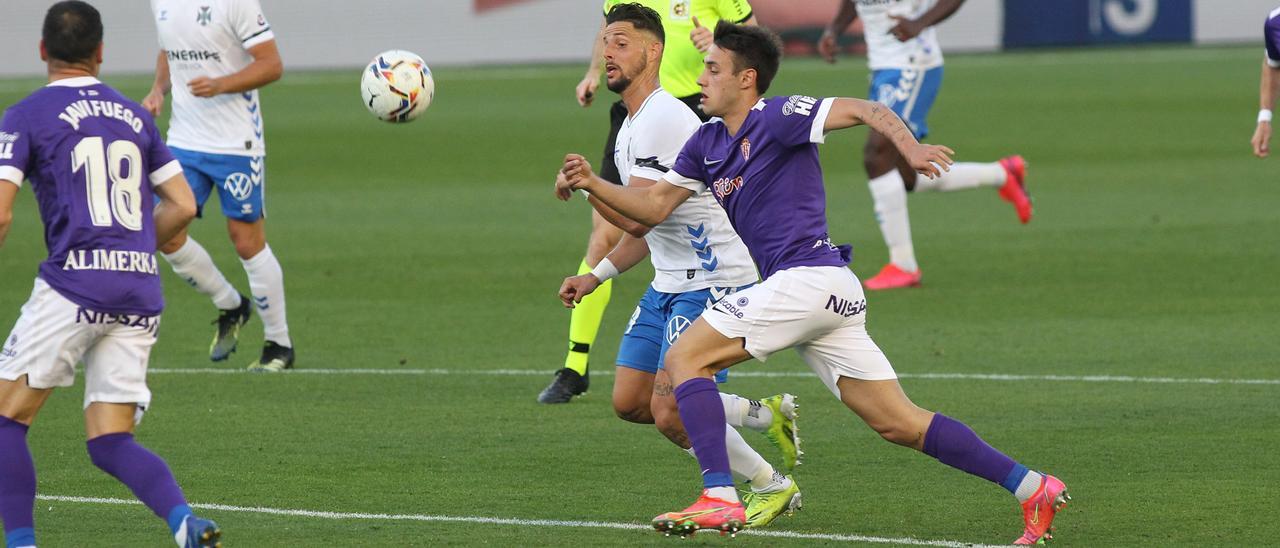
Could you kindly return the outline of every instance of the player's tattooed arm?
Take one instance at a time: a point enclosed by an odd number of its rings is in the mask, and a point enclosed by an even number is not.
[[[889,108],[881,103],[852,98],[835,98],[824,122],[823,130],[827,132],[865,124],[874,130],[888,137],[901,154],[916,171],[931,177],[937,177],[953,163],[951,157],[954,153],[950,148],[940,145],[931,145],[919,143],[901,118]]]
[[[18,182],[10,181],[6,179],[0,179],[0,247],[2,247],[6,238],[11,225],[13,204],[19,189]]]
[[[585,190],[597,199],[623,215],[650,227],[655,226],[667,218],[674,209],[693,195],[692,191],[664,182],[643,188],[627,188],[604,181],[595,175],[589,163],[582,155],[570,154],[565,157],[564,163],[561,169],[570,190]]]

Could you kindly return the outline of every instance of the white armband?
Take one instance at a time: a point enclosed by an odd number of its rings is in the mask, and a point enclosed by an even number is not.
[[[599,279],[602,284],[613,277],[617,276],[619,272],[615,265],[607,258],[604,258],[598,263],[596,267],[592,269],[590,273]]]
[[[1261,109],[1258,113],[1257,121],[1258,123],[1267,122],[1271,122],[1273,114],[1270,109]]]

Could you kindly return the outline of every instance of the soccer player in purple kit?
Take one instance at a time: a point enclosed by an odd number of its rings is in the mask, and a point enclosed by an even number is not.
[[[1258,158],[1266,158],[1269,154],[1272,131],[1272,110],[1280,85],[1280,7],[1270,12],[1264,25],[1265,56],[1262,65],[1260,92],[1260,105],[1255,132],[1251,140],[1253,152]]]
[[[864,124],[888,137],[914,170],[936,178],[952,161],[950,148],[919,143],[904,122],[885,105],[853,98],[762,97],[777,72],[781,51],[777,37],[767,30],[720,23],[700,81],[704,111],[719,118],[703,125],[686,143],[673,168],[655,185],[636,190],[598,183],[582,155],[567,155],[563,168],[566,187],[585,190],[620,213],[647,225],[659,223],[678,205],[703,188],[711,189],[758,265],[764,281],[717,303],[688,329],[667,353],[664,365],[672,378],[681,417],[702,471],[704,489],[698,500],[686,510],[661,514],[652,521],[658,531],[686,535],[706,528],[731,533],[741,528],[744,514],[729,473],[724,440],[724,411],[712,375],[753,357],[763,361],[778,350],[793,348],[837,397],[886,440],[919,450],[951,466],[1004,486],[1023,506],[1025,529],[1015,544],[1031,544],[1049,537],[1051,521],[1068,500],[1065,485],[1057,478],[1030,470],[985,443],[972,429],[957,420],[917,407],[902,391],[893,368],[866,332],[866,302],[860,282],[847,267],[852,249],[830,242],[825,213],[825,197],[817,147],[830,131]]]
[[[75,0],[53,4],[44,20],[40,54],[47,63],[49,84],[6,110],[0,128],[0,244],[8,231],[14,200],[24,179],[30,181],[39,205],[49,256],[39,267],[34,289],[0,354],[0,511],[8,548],[36,546],[33,515],[37,477],[26,437],[29,428],[54,387],[73,386],[77,361],[85,367],[84,409],[88,454],[94,464],[123,483],[169,526],[179,547],[220,546],[221,531],[214,522],[194,516],[165,461],[134,441],[133,430],[152,397],[145,381],[149,353],[155,342],[163,300],[155,253],[158,243],[169,240],[195,217],[195,201],[180,166],[168,150],[147,110],[96,79],[103,56],[101,17],[91,5]]]

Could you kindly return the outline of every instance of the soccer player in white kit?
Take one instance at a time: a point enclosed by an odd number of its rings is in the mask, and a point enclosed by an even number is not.
[[[858,17],[862,17],[869,66],[872,71],[869,98],[887,105],[904,120],[918,140],[928,135],[926,118],[939,90],[943,76],[943,58],[934,27],[956,11],[964,0],[840,0],[840,9],[819,42],[819,49],[829,62],[835,62],[836,37]],[[914,253],[907,206],[907,191],[953,191],[984,187],[999,187],[998,195],[1013,205],[1022,223],[1030,222],[1033,208],[1024,187],[1026,166],[1021,156],[1014,155],[990,163],[958,163],[940,177],[930,179],[913,171],[886,136],[872,130],[864,148],[864,163],[879,225],[890,255],[890,262],[875,276],[864,281],[865,288],[876,290],[918,286],[923,276]]]
[[[588,198],[603,217],[625,232],[619,243],[591,272],[565,279],[559,297],[571,308],[607,280],[641,262],[648,254],[655,268],[655,276],[628,323],[618,354],[613,394],[614,413],[631,423],[654,424],[670,441],[687,450],[691,449],[679,416],[669,376],[660,366],[667,349],[712,303],[754,283],[759,278],[749,253],[710,192],[704,192],[676,208],[667,220],[651,228],[624,217],[593,198]],[[614,163],[627,186],[641,188],[655,184],[671,168],[686,139],[702,124],[692,109],[657,84],[666,36],[658,12],[639,3],[622,3],[610,8],[602,34],[602,57],[609,89],[619,94],[627,111],[615,140]],[[762,432],[782,451],[785,470],[793,469],[799,456],[794,397],[785,393],[756,402],[731,394],[722,394],[730,468],[735,476],[750,483],[746,506],[747,526],[759,527],[800,506],[800,491],[793,478],[778,471],[750,447],[734,427],[746,427]],[[573,197],[560,180],[558,197],[565,201]]]
[[[235,350],[240,327],[247,322],[255,305],[263,322],[265,344],[260,358],[249,366],[256,371],[278,371],[293,367],[294,351],[286,320],[283,271],[265,237],[265,151],[262,114],[257,90],[281,77],[283,68],[273,33],[257,0],[151,0],[161,50],[157,59],[155,84],[142,103],[154,116],[159,116],[167,93],[173,93],[173,109],[167,143],[182,164],[202,214],[208,196],[216,188],[231,240],[247,274],[253,303],[238,292],[219,270],[206,250],[184,231],[160,249],[177,274],[211,299],[220,312],[210,354],[212,361],[223,361]]]

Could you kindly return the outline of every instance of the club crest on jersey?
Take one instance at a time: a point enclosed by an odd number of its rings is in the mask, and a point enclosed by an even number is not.
[[[690,17],[690,0],[671,0],[671,17],[678,19],[686,19]]]
[[[751,145],[750,140],[744,137],[741,142],[740,147],[744,161],[749,160]]]
[[[197,15],[197,22],[202,26],[207,26],[211,21],[212,17],[211,10],[211,6],[200,6],[199,11]]]

